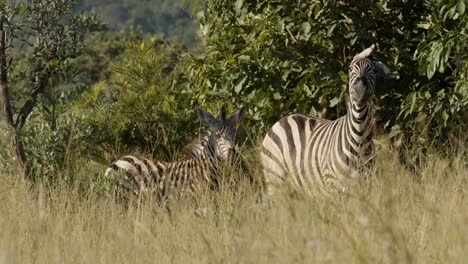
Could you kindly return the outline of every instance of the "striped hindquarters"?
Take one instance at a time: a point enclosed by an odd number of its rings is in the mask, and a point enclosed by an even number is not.
[[[119,178],[119,183],[124,190],[137,194],[142,191],[147,191],[150,186],[153,189],[162,189],[164,184],[166,173],[168,166],[168,162],[158,161],[154,162],[148,159],[144,158],[141,159],[131,155],[127,155],[114,162],[106,169],[105,176],[111,178],[120,173],[123,173],[123,178]]]
[[[120,172],[124,175],[119,180],[119,185],[125,190],[137,195],[142,192],[155,192],[159,195],[164,195],[173,189],[177,189],[183,192],[187,187],[192,191],[197,187],[196,184],[200,182],[216,183],[213,176],[216,169],[211,160],[206,158],[189,159],[185,161],[168,163],[163,161],[152,161],[145,158],[141,159],[129,155],[123,157],[112,164],[106,171],[106,176],[111,177]]]

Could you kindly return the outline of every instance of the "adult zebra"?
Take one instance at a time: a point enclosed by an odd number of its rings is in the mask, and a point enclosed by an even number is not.
[[[225,105],[221,109],[220,114],[216,118],[208,112],[198,108],[196,109],[199,119],[210,128],[200,142],[194,145],[194,150],[188,159],[178,162],[152,161],[145,158],[139,158],[129,155],[125,156],[114,162],[106,169],[105,176],[111,177],[120,171],[123,175],[119,182],[120,187],[126,192],[131,192],[137,195],[141,192],[154,192],[163,197],[170,189],[174,188],[183,190],[189,187],[192,191],[201,183],[216,184],[218,174],[225,164],[229,164],[235,152],[235,143],[237,128],[242,121],[245,115],[245,107],[234,113],[230,118],[226,119],[226,109]]]
[[[374,146],[372,140],[372,118],[373,114],[371,102],[374,95],[376,78],[378,74],[390,78],[391,73],[388,67],[374,57],[377,46],[373,45],[354,57],[349,68],[349,79],[347,95],[347,114],[333,121],[299,114],[294,114],[284,117],[274,124],[262,142],[261,157],[267,190],[271,195],[275,185],[285,181],[290,181],[294,188],[305,191],[309,196],[328,192],[331,186],[340,188],[345,188],[343,181],[347,178],[365,174],[374,168]]]

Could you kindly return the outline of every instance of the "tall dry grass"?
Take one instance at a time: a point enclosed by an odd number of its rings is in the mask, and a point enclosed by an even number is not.
[[[170,202],[169,206],[156,206],[150,200],[130,205],[117,202],[111,197],[104,197],[91,193],[83,194],[79,188],[71,188],[66,185],[50,188],[38,184],[31,190],[26,183],[11,175],[0,175],[0,263],[240,263],[465,263],[468,259],[468,229],[467,170],[464,155],[453,156],[450,160],[431,155],[419,175],[411,175],[390,151],[379,150],[378,174],[374,178],[354,186],[346,194],[339,194],[328,199],[313,200],[287,190],[267,202],[258,202],[259,190],[250,186],[247,181],[235,189],[228,183],[222,186],[220,191],[204,193],[196,203],[189,199]]]

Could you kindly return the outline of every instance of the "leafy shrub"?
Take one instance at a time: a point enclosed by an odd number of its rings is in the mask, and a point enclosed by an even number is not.
[[[55,110],[56,102],[60,100],[61,94],[72,92],[81,87],[72,84],[75,74],[73,62],[75,58],[81,54],[87,36],[101,29],[101,24],[92,16],[86,16],[81,13],[75,13],[71,10],[76,4],[77,0],[63,0],[59,1],[49,0],[33,1],[0,1],[0,26],[2,37],[0,38],[1,96],[2,105],[0,113],[4,127],[10,138],[9,145],[14,148],[14,159],[23,177],[31,179],[32,169],[26,155],[29,146],[22,144],[31,139],[20,137],[28,133],[26,126],[28,122],[38,121],[30,116],[37,113],[37,106],[42,105],[45,110],[52,109],[52,116],[55,116]]]
[[[344,93],[347,81],[347,68],[353,56],[376,41],[380,44],[382,60],[398,74],[399,80],[381,82],[376,92],[377,118],[378,126],[389,130],[397,146],[404,138],[417,133],[425,146],[435,139],[442,143],[456,129],[466,130],[467,86],[467,63],[468,45],[466,35],[467,18],[463,0],[446,2],[442,1],[321,1],[314,0],[298,1],[236,1],[214,0],[206,2],[205,10],[200,12],[200,21],[207,46],[206,51],[198,56],[193,56],[188,67],[191,86],[197,99],[203,104],[209,105],[220,100],[230,101],[235,105],[247,105],[255,122],[251,127],[257,126],[264,130],[268,128],[283,115],[295,112],[334,118],[344,113]],[[420,133],[420,125],[424,125],[424,133]]]
[[[72,182],[78,170],[90,160],[84,159],[92,148],[87,140],[91,135],[91,127],[83,122],[73,114],[68,114],[58,119],[54,127],[51,127],[50,122],[33,122],[25,131],[24,140],[28,147],[27,152],[35,177],[48,178],[53,182],[53,177],[64,177]]]
[[[145,34],[140,30],[126,32],[126,31],[113,32],[107,31],[99,32],[87,40],[82,56],[76,58],[76,63],[78,66],[77,71],[80,75],[79,81],[89,85],[93,85],[101,81],[109,81],[112,73],[111,65],[120,62],[127,47],[127,43],[141,41]]]
[[[87,117],[84,121],[93,128],[93,143],[103,149],[99,158],[114,159],[123,153],[148,152],[160,158],[168,159],[191,138],[198,123],[194,116],[191,105],[191,100],[186,96],[178,85],[182,63],[181,55],[184,50],[178,43],[168,42],[160,38],[147,36],[142,40],[132,40],[126,43],[126,48],[121,61],[112,65],[112,71],[109,82],[103,81],[93,86],[75,106],[76,112],[84,112]],[[104,157],[102,153],[110,153],[115,157]]]
[[[415,82],[412,88],[401,103],[401,110],[399,115],[403,128],[407,130],[416,129],[419,140],[425,140],[433,138],[446,139],[452,131],[457,135],[462,135],[467,128],[467,120],[466,112],[468,104],[468,43],[467,32],[468,17],[465,11],[465,4],[463,0],[457,1],[431,1],[430,11],[425,15],[423,21],[416,25],[424,30],[413,57],[417,61],[419,74],[426,78],[415,78]]]
[[[112,30],[122,30],[131,31],[140,28],[147,32],[152,34],[156,33],[163,34],[167,38],[172,38],[176,37],[183,40],[186,45],[193,46],[197,44],[196,38],[197,24],[195,19],[189,15],[187,11],[183,9],[183,2],[171,0],[147,0],[143,1],[133,0],[115,0],[111,1],[97,0],[81,0],[78,9],[97,13],[100,19]]]

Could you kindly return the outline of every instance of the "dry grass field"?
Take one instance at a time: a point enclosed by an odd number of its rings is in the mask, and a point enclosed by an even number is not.
[[[72,188],[65,185],[52,188],[38,184],[31,189],[25,182],[11,175],[0,175],[0,263],[422,263],[468,263],[468,209],[467,188],[468,172],[464,153],[446,160],[435,155],[429,155],[427,164],[418,175],[413,175],[400,164],[394,154],[387,150],[380,149],[378,153],[378,172],[375,177],[350,188],[349,192],[324,199],[312,200],[294,192],[286,191],[265,202],[259,202],[259,190],[242,182],[237,189],[228,184],[223,185],[220,191],[203,194],[197,202],[188,199],[171,202],[168,206],[157,206],[149,200],[129,205],[118,202],[111,197],[82,192],[78,187]]]

